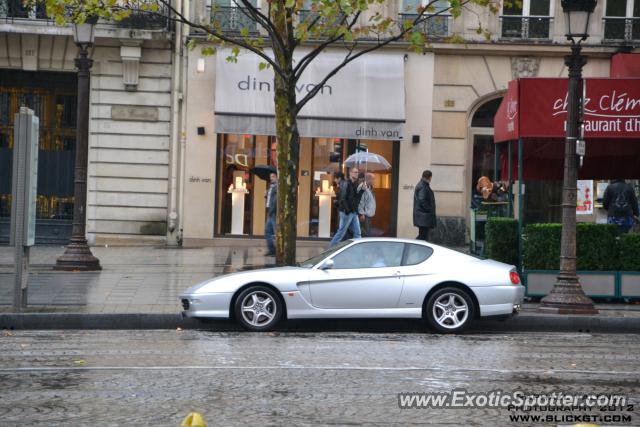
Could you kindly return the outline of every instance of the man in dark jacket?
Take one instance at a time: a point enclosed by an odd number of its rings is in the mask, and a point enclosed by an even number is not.
[[[275,256],[275,230],[276,224],[277,202],[277,186],[278,180],[276,172],[272,172],[270,175],[270,185],[266,197],[266,206],[267,212],[265,226],[265,238],[267,242],[268,251],[267,256]]]
[[[623,180],[613,180],[606,188],[603,198],[603,205],[608,214],[607,224],[616,224],[621,232],[626,233],[632,228],[634,221],[634,216],[638,217],[639,213],[638,202],[632,186]]]
[[[344,179],[344,175],[340,172],[334,173],[334,180],[338,193],[337,207],[339,215],[339,225],[337,230],[332,239],[329,247],[333,246],[342,240],[347,230],[350,229],[354,238],[361,238],[361,234],[357,211],[358,207],[357,200],[357,189],[356,184],[358,176],[358,169],[354,167],[350,171],[350,179]]]
[[[419,227],[419,233],[416,239],[421,240],[428,241],[430,230],[436,226],[436,206],[434,194],[430,187],[430,183],[432,176],[432,172],[426,169],[422,174],[422,178],[415,188],[414,195],[413,218],[414,226]]]

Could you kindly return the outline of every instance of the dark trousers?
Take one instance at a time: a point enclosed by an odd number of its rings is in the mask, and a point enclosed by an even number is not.
[[[423,240],[428,242],[429,240],[429,233],[431,229],[432,228],[426,227],[418,227],[419,229],[419,233],[417,237],[415,238],[418,240]]]
[[[369,216],[364,215],[364,220],[360,222],[361,226],[361,233],[363,237],[371,237],[371,227],[372,217],[367,217]]]

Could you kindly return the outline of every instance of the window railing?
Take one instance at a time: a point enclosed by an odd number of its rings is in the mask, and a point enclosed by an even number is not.
[[[306,22],[310,24],[313,22],[316,17],[318,17],[318,12],[310,10],[299,10],[298,15],[299,22]],[[345,15],[341,13],[331,18],[331,22],[325,16],[318,20],[319,25],[328,25],[331,23],[335,23],[338,24],[342,22]]]
[[[619,41],[623,40],[625,41],[640,40],[640,18],[612,17],[603,17],[604,27],[604,40],[615,41]]]
[[[169,8],[161,2],[145,0],[139,0],[135,1],[129,0],[127,7],[131,9],[131,14],[127,17],[117,22],[116,25],[127,28],[138,29],[157,30],[170,29],[172,26],[169,18],[170,14]],[[153,12],[144,10],[143,5],[152,3],[160,8]]]
[[[501,38],[518,39],[550,39],[550,24],[553,18],[546,16],[529,16],[525,17],[519,16],[503,16],[501,18],[502,25],[501,34]]]
[[[239,33],[246,28],[250,34],[258,33],[258,24],[249,16],[248,12],[245,8],[235,7],[230,7],[216,6],[211,8],[211,21],[214,26],[219,27],[221,31],[233,33]]]
[[[425,15],[427,19],[418,24],[417,28],[420,28],[427,36],[434,37],[446,37],[450,35],[450,26],[451,16],[449,15],[443,14],[441,15]],[[405,22],[413,22],[418,16],[417,14],[401,13],[399,16],[399,22],[400,28],[404,28]]]
[[[38,2],[35,7],[25,7],[22,0],[0,0],[0,19],[10,20],[11,19],[47,19],[45,6],[43,2]]]

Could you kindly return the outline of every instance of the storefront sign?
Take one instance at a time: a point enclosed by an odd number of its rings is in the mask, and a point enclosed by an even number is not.
[[[517,81],[510,82],[508,90],[495,118],[495,143],[522,138],[564,138],[566,132],[568,79],[554,78],[525,78]],[[640,138],[640,79],[619,79],[593,78],[584,80],[585,89],[584,108],[584,124],[585,138]]]
[[[385,53],[381,52],[364,55],[345,67],[323,85],[315,97],[308,102],[300,113],[298,125],[301,137],[328,137],[362,139],[397,140],[402,139],[405,118],[404,99],[404,62],[402,53]],[[260,71],[261,58],[253,53],[241,53],[236,63],[225,61],[229,53],[223,50],[217,56],[215,107],[215,124],[217,133],[239,133],[265,135],[275,135],[274,104],[274,74],[271,68]],[[320,84],[321,80],[343,60],[344,51],[324,52],[312,61],[296,85],[298,101]],[[299,61],[306,52],[302,51],[295,57]]]
[[[577,180],[577,195],[576,214],[581,215],[593,215],[593,180]]]

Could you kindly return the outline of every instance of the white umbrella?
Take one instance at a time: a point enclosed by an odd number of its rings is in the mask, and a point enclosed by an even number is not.
[[[390,164],[385,158],[380,155],[374,153],[361,151],[362,152],[357,152],[351,155],[344,161],[344,166],[351,167],[364,165],[365,170],[372,171],[376,171],[387,170],[391,168]]]

